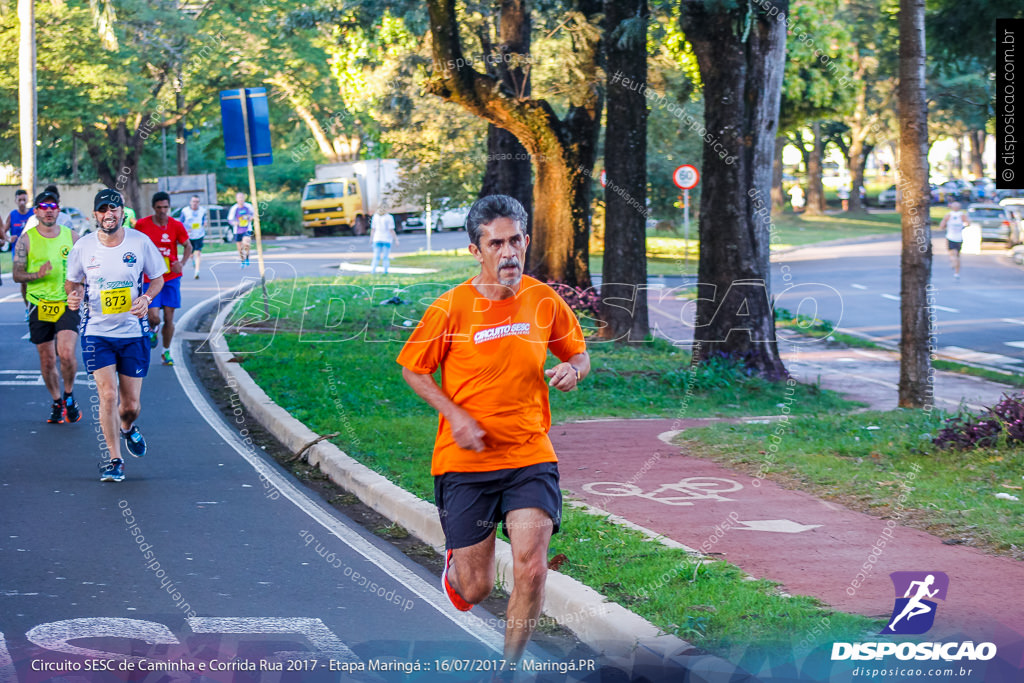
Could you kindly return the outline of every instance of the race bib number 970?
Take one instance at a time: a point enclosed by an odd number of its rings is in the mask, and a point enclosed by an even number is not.
[[[61,301],[40,301],[38,304],[38,319],[42,322],[49,322],[53,323],[58,321],[62,315],[65,309],[65,302]]]
[[[129,312],[132,304],[131,287],[124,287],[112,289],[101,290],[101,310],[103,314],[115,314]]]

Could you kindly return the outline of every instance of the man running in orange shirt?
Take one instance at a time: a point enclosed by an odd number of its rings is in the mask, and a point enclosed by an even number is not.
[[[407,384],[441,414],[430,470],[435,479],[435,499],[446,538],[446,563],[441,585],[456,608],[466,611],[489,595],[495,580],[495,538],[499,522],[512,545],[514,585],[508,604],[504,656],[511,661],[521,659],[543,604],[550,537],[558,531],[561,517],[561,497],[556,455],[547,434],[551,424],[547,386],[571,392],[588,373],[591,366],[580,326],[571,309],[552,288],[522,273],[530,237],[524,233],[528,215],[518,201],[503,194],[478,199],[467,216],[469,249],[481,266],[479,274],[443,294],[429,308],[397,357]],[[548,349],[562,362],[544,371]],[[443,375],[440,387],[431,376],[440,367]]]

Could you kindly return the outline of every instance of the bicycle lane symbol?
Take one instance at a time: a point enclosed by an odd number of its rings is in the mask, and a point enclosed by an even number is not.
[[[735,500],[720,494],[737,492],[744,486],[735,480],[713,477],[687,477],[675,483],[664,484],[646,493],[639,486],[626,482],[593,482],[582,485],[583,490],[591,494],[604,497],[625,497],[634,496],[669,505],[682,506],[690,506],[701,500],[726,501]]]

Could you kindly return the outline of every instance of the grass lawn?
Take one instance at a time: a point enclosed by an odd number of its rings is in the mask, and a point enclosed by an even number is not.
[[[431,501],[434,488],[428,465],[437,423],[436,413],[405,385],[394,359],[409,331],[402,321],[418,319],[429,302],[446,287],[471,275],[477,269],[453,255],[452,267],[442,273],[416,277],[394,275],[369,283],[364,277],[271,283],[272,306],[281,313],[275,335],[253,331],[227,336],[232,350],[245,358],[244,367],[279,405],[320,434],[340,432],[332,441],[352,456],[420,497]],[[771,582],[746,580],[739,569],[722,562],[697,565],[692,557],[650,541],[637,533],[566,506],[562,532],[553,540],[552,555],[562,552],[572,559],[560,569],[681,637],[724,656],[736,656],[752,647],[789,646],[808,637],[816,644],[857,637],[880,626],[876,620],[834,612],[808,597],[782,597]],[[679,411],[688,389],[692,391],[687,417],[775,413],[785,396],[786,386],[750,377],[721,362],[690,372],[689,354],[660,340],[627,349],[599,343],[591,345],[593,369],[585,391],[551,395],[552,414],[556,422],[595,416],[669,416]],[[853,405],[815,386],[800,385],[792,405],[804,414],[828,415],[849,410]],[[233,323],[252,322],[251,330],[270,330],[255,292],[233,314]],[[396,291],[408,305],[382,305]],[[820,629],[826,615],[828,628]]]

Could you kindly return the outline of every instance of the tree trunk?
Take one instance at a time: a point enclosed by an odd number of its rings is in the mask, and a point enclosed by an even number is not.
[[[488,157],[479,197],[495,194],[504,194],[516,198],[525,208],[528,216],[527,233],[532,234],[533,185],[531,159],[526,149],[512,133],[491,123],[488,127],[487,147]],[[502,59],[496,60],[488,71],[491,76],[497,78],[508,91],[525,98],[530,96],[530,79],[529,70],[520,64],[529,57],[531,24],[530,11],[526,0],[501,0],[498,31],[499,35],[498,49]],[[484,53],[490,54],[489,46],[485,46]]]
[[[647,51],[646,44],[648,13],[647,0],[605,0],[607,73],[617,77],[609,80],[605,142],[606,188],[605,248],[602,272],[602,317],[606,325],[601,335],[609,339],[644,342],[649,334],[649,322],[647,300],[646,225],[646,186],[647,108],[645,95],[622,82],[647,83]],[[637,28],[636,21],[642,22],[642,29]]]
[[[775,155],[773,160],[771,198],[772,210],[773,214],[783,212],[785,205],[785,195],[783,189],[783,177],[784,173],[783,158],[783,152],[784,148],[787,143],[787,138],[783,135],[777,135],[775,145]]]
[[[860,190],[864,182],[864,167],[867,154],[866,149],[866,142],[869,132],[869,127],[867,107],[867,85],[864,80],[867,69],[867,58],[860,56],[855,45],[853,51],[855,58],[856,67],[852,81],[856,85],[857,89],[853,114],[849,121],[850,133],[850,143],[848,151],[848,160],[851,179],[849,206],[848,213],[864,213],[867,209],[860,197]]]
[[[548,101],[519,97],[505,88],[494,78],[473,69],[463,55],[454,0],[428,0],[434,73],[426,88],[432,93],[460,105],[470,112],[513,133],[533,158],[536,173],[532,243],[527,259],[527,270],[538,279],[558,281],[584,288],[590,287],[588,237],[590,216],[591,180],[603,98],[596,84],[598,41],[582,26],[577,26],[574,44],[584,77],[593,83],[582,102],[570,105],[565,118],[559,121]],[[596,1],[576,0],[575,21],[594,21],[600,8]]]
[[[953,166],[955,177],[963,177],[964,140],[963,136],[957,136],[957,150]]]
[[[819,216],[823,214],[826,207],[825,202],[823,182],[822,178],[823,172],[823,146],[820,122],[816,121],[812,123],[813,138],[807,161],[808,186],[806,200],[805,214],[811,216]]]
[[[971,163],[971,171],[975,178],[984,178],[984,169],[983,156],[986,140],[986,132],[983,130],[975,130],[969,132]]]
[[[696,55],[704,87],[706,131],[719,137],[730,156],[723,159],[716,154],[704,154],[699,231],[701,244],[695,338],[703,359],[725,356],[743,361],[749,369],[769,378],[782,378],[787,374],[778,353],[772,305],[769,296],[769,215],[755,215],[753,201],[764,202],[770,191],[785,50],[786,24],[757,10],[752,3],[728,11],[724,5],[696,0],[682,0],[680,24]],[[788,15],[788,3],[784,0],[773,6]]]
[[[899,82],[900,142],[899,185],[903,190],[901,277],[901,321],[899,407],[932,409],[933,391],[930,374],[930,344],[931,340],[929,295],[931,268],[931,237],[929,213],[927,104],[925,76],[925,0],[900,0],[899,21]]]

